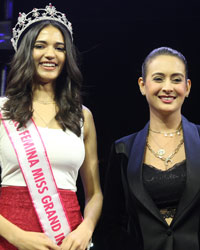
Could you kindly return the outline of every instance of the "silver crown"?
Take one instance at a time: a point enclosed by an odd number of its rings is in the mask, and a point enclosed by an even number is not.
[[[19,13],[18,21],[14,28],[13,29],[13,37],[11,40],[13,46],[16,52],[17,50],[17,46],[19,39],[22,34],[28,27],[34,23],[45,20],[51,20],[56,21],[63,24],[68,30],[70,33],[72,38],[73,31],[72,33],[72,25],[67,19],[65,14],[58,11],[56,9],[50,2],[49,5],[46,6],[45,9],[39,9],[35,8],[30,12],[26,14],[24,13]]]

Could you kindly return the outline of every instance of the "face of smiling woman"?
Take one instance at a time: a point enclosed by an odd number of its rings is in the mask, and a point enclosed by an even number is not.
[[[147,70],[146,81],[144,82],[142,78],[139,78],[139,83],[140,89],[143,95],[145,95],[149,105],[150,112],[161,114],[168,114],[176,112],[179,114],[181,113],[181,108],[184,101],[185,97],[189,95],[191,84],[190,80],[186,80],[186,76],[185,67],[184,63],[178,58],[174,56],[165,55],[161,55],[152,59],[147,65]]]
[[[65,51],[64,39],[62,34],[60,30],[53,26],[47,26],[41,30],[35,42],[34,48],[33,51],[33,57],[36,69],[36,80],[41,84],[45,84],[49,83],[52,84],[57,78],[60,74],[63,68],[65,61],[66,58]]]

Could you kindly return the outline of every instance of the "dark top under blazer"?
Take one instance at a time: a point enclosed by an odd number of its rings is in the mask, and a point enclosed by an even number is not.
[[[101,226],[103,235],[104,246],[103,247],[104,250],[180,250],[199,250],[199,233],[200,211],[200,135],[199,137],[200,126],[192,123],[182,116],[182,124],[186,157],[187,175],[186,186],[178,206],[176,214],[170,226],[165,222],[158,209],[145,189],[143,185],[142,176],[142,167],[146,142],[146,138],[148,134],[149,122],[141,131],[122,138],[116,141],[113,146],[110,159],[110,163],[108,168],[104,193],[104,201]]]

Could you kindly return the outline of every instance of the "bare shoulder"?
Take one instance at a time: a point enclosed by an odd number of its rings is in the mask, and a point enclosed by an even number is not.
[[[86,106],[82,106],[83,113],[84,119],[84,132],[85,136],[86,136],[93,131],[94,133],[95,129],[95,128],[93,116],[91,111]]]
[[[91,111],[90,110],[90,109],[83,105],[82,108],[83,112],[84,120],[86,123],[90,121],[91,119],[93,122],[93,116]]]

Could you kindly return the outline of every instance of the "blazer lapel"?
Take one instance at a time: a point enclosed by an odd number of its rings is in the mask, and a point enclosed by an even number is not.
[[[128,181],[131,191],[137,199],[141,204],[156,217],[161,221],[164,223],[166,223],[163,219],[158,209],[148,193],[146,191],[143,185],[142,174],[142,167],[145,149],[146,143],[146,138],[148,134],[149,123],[147,123],[143,130],[139,131],[137,134],[132,146],[132,148],[130,152],[128,166],[127,173],[127,177]]]
[[[184,143],[186,155],[186,156],[187,178],[185,190],[184,191],[178,206],[177,212],[173,221],[174,225],[178,219],[183,213],[186,208],[191,204],[196,195],[200,190],[200,142],[199,133],[197,128],[194,124],[189,122],[186,118],[182,117],[182,123],[184,139]]]

